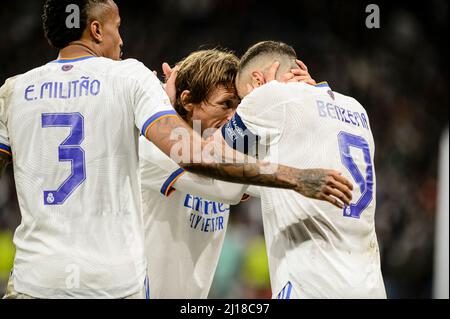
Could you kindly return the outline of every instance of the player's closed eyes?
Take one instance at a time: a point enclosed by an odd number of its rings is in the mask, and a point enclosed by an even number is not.
[[[229,99],[219,103],[220,106],[224,109],[228,109],[235,108],[237,105],[237,103],[232,103],[235,102],[231,99]]]

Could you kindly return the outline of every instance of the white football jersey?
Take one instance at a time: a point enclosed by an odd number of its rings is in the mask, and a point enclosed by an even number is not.
[[[12,155],[15,179],[22,220],[14,235],[16,251],[13,273],[15,291],[40,298],[122,298],[141,291],[146,276],[138,153],[138,137],[153,123],[162,117],[176,114],[155,75],[141,63],[132,59],[117,61],[96,57],[82,57],[75,59],[54,61],[10,80],[0,89],[0,147],[3,153]]]
[[[243,145],[238,142],[246,135],[248,139],[256,141],[258,156],[269,161],[303,169],[314,168],[336,169],[355,184],[352,205],[341,210],[326,202],[306,198],[293,191],[263,187],[258,188],[262,203],[264,229],[269,262],[273,298],[386,298],[380,264],[380,257],[374,222],[376,195],[376,185],[374,161],[375,146],[366,110],[354,99],[332,91],[326,82],[313,87],[303,83],[292,83],[286,84],[273,81],[255,90],[243,99],[233,119],[223,127],[222,132],[229,145]]]
[[[141,163],[142,192],[145,233],[145,248],[148,264],[148,274],[152,299],[171,298],[192,299],[207,298],[212,283],[224,240],[229,216],[230,204],[235,204],[239,202],[247,186],[234,184],[202,177],[182,170],[168,157],[152,144],[145,139],[141,137],[139,150]]]

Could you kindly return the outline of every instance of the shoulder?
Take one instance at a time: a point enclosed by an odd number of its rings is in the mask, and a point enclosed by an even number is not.
[[[300,93],[302,94],[308,91],[308,85],[303,83],[284,83],[276,81],[272,81],[254,90],[247,96],[242,100],[243,104],[255,104],[273,106],[282,104],[298,98]]]
[[[6,80],[4,84],[0,87],[0,95],[3,99],[6,96],[11,95],[12,91],[13,92],[16,82],[19,77],[19,75],[17,75],[6,79]]]
[[[283,113],[283,105],[287,105],[294,99],[298,99],[298,91],[303,89],[303,84],[299,83],[283,83],[276,81],[272,81],[254,90],[242,100],[237,110],[238,113],[247,117],[258,117],[267,112],[271,112],[271,114],[278,113]]]
[[[246,98],[248,97],[250,99],[257,100],[261,100],[265,99],[269,97],[283,97],[289,91],[289,87],[286,83],[282,83],[274,80],[261,86],[260,87],[253,90]]]
[[[351,108],[360,112],[362,112],[366,113],[366,111],[362,104],[355,98],[341,93],[336,92],[332,92],[335,94],[337,100],[341,101],[342,102],[347,105],[351,106]]]
[[[120,77],[125,77],[138,80],[144,77],[148,77],[157,80],[157,78],[150,69],[146,67],[143,63],[135,59],[125,59],[127,60],[116,61],[112,61],[110,72]]]
[[[6,112],[8,108],[9,103],[14,92],[17,80],[20,76],[21,75],[19,75],[12,77],[8,78],[5,82],[0,88],[0,113],[2,116],[7,113]]]

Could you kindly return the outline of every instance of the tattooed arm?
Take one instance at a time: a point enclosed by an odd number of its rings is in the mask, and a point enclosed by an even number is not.
[[[343,203],[349,204],[352,197],[351,192],[353,188],[351,183],[334,170],[312,169],[303,170],[276,164],[259,161],[235,151],[226,145],[221,137],[214,142],[204,140],[196,133],[179,117],[173,116],[159,120],[147,131],[147,138],[182,167],[191,172],[218,179],[231,182],[279,188],[290,189],[308,197],[327,201],[338,207],[343,208]],[[181,140],[175,138],[178,134]]]

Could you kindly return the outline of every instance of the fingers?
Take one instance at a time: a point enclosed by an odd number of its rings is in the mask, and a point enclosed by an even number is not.
[[[298,82],[303,82],[311,85],[315,85],[316,83],[309,75],[305,76],[306,75],[296,75],[291,72],[284,74],[281,79],[281,82],[285,83]]]
[[[280,65],[280,64],[277,60],[269,69],[266,75],[266,82],[268,82],[272,81],[276,79],[276,74]]]
[[[308,70],[307,66],[300,60],[297,59],[296,62],[298,66],[299,64],[300,69],[301,69],[307,72]]]
[[[291,72],[288,73],[284,74],[283,74],[281,78],[281,82],[288,83],[288,82],[292,82],[293,78],[294,80],[295,75]]]
[[[176,98],[176,87],[175,83],[177,75],[178,67],[176,67],[172,69],[168,65],[165,67],[163,63],[163,71],[165,72],[166,76],[166,82],[165,89],[168,96],[172,105],[174,105]],[[170,75],[167,79],[167,73],[170,73]]]
[[[299,69],[292,69],[291,72],[292,73],[295,75],[299,83],[300,82],[304,82],[311,85],[315,85],[317,84],[315,80],[311,77],[307,70]]]
[[[322,194],[322,196],[318,199],[324,200],[341,209],[345,208],[344,207],[344,205],[337,199],[333,197],[328,195]]]
[[[306,76],[310,76],[308,72],[308,71],[297,68],[295,69],[291,69],[291,73],[296,74],[294,75]]]
[[[348,203],[346,201],[346,204],[349,204],[352,199],[352,193],[348,186],[337,181],[336,181],[333,177],[328,186],[330,186],[337,189],[342,192],[349,201]]]
[[[162,69],[164,74],[166,78],[166,80],[169,79],[173,71],[169,64],[165,62],[162,65]]]
[[[287,83],[292,82],[303,82],[311,85],[315,85],[317,84],[315,80],[311,78],[310,74],[305,70],[298,68],[296,69],[292,69],[281,77],[281,82]]]
[[[307,76],[294,76],[294,79],[293,77],[292,81],[299,82],[304,82],[308,84],[315,85],[316,83],[309,75]]]
[[[330,195],[334,197],[339,199],[342,202],[350,206],[351,198],[347,197],[340,189],[329,186],[325,186],[323,189],[323,193],[326,195],[330,196]]]
[[[353,190],[353,184],[339,172],[337,171],[332,171],[331,175],[332,175],[335,180],[345,185],[351,190]]]

